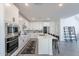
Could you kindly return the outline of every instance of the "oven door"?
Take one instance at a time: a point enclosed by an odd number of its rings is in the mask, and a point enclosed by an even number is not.
[[[13,51],[14,49],[18,47],[18,39],[14,39],[16,40],[9,41],[7,44],[7,53],[9,53]]]

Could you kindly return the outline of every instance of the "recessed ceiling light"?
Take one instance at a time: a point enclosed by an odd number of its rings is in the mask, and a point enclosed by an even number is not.
[[[25,6],[29,6],[29,4],[27,3],[25,3]]]
[[[60,7],[62,7],[64,5],[61,3],[57,5]]]
[[[8,4],[4,4],[7,6],[11,6],[11,4],[7,3]]]

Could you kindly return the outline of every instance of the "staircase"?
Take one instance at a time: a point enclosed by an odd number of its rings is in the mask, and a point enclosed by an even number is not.
[[[66,42],[69,41],[71,42],[75,40],[76,41],[77,41],[75,29],[75,27],[73,26],[67,27],[69,26],[65,26],[64,29],[64,38]]]

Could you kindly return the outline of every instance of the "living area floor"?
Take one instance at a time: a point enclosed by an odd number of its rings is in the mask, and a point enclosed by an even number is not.
[[[56,56],[79,56],[79,39],[76,43],[76,41],[70,42],[71,41],[67,42],[63,41],[64,42],[59,42],[59,47],[60,53],[59,54],[57,53],[53,55]]]

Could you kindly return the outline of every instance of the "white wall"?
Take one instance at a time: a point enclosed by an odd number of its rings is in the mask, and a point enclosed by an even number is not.
[[[15,17],[15,22],[14,23],[19,24],[18,23],[19,17],[19,11],[17,7],[15,5],[11,4],[11,6],[5,6],[5,22],[10,23],[8,24],[12,24],[13,22],[13,17],[14,19]]]
[[[63,27],[66,26],[74,26],[75,28],[76,34],[79,34],[79,20],[75,18],[75,16],[79,16],[79,14],[76,15],[65,19],[61,19],[60,22],[60,38],[62,42],[64,39],[64,34]]]
[[[4,5],[2,4],[0,4],[0,56],[4,56],[5,54],[5,30],[4,17]]]
[[[27,28],[25,29],[28,30],[29,28],[29,21],[20,15],[19,18],[19,22],[18,20],[19,24],[21,30],[22,32],[22,26],[25,25],[26,25]]]
[[[60,19],[59,19],[55,21],[55,33],[56,35],[60,35]],[[53,27],[52,26],[52,28],[53,28]]]

